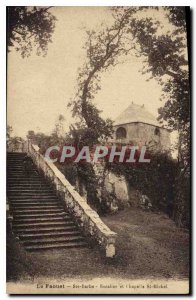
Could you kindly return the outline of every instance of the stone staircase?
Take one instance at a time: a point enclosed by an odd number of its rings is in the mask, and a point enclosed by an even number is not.
[[[10,152],[7,156],[7,189],[8,199],[13,216],[13,221],[12,226],[14,234],[19,237],[26,250],[31,251],[45,249],[80,247],[86,247],[87,244],[79,229],[71,217],[62,204],[49,184],[41,174],[39,174],[35,166],[33,165],[31,172],[26,173],[23,160],[26,154],[17,152]]]

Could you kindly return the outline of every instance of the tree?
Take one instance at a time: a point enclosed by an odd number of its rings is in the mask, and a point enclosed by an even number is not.
[[[53,132],[53,135],[56,135],[58,137],[63,137],[65,134],[64,126],[65,118],[62,114],[60,114],[57,119],[57,121],[55,125],[55,128]]]
[[[190,118],[189,75],[188,70],[187,47],[186,27],[185,8],[183,7],[167,7],[161,8],[155,7],[150,9],[158,10],[161,9],[165,12],[166,22],[170,23],[170,31],[164,31],[164,26],[159,20],[154,19],[148,15],[145,17],[139,17],[132,12],[132,8],[116,8],[114,9],[116,16],[122,18],[122,15],[127,15],[127,21],[126,25],[127,29],[126,33],[131,35],[135,42],[136,55],[144,58],[143,74],[149,73],[151,77],[149,78],[156,78],[163,88],[163,93],[162,98],[165,102],[163,107],[159,109],[159,120],[163,122],[164,120],[169,129],[178,130],[181,142],[184,141],[184,145],[182,147],[178,147],[180,156],[182,156],[185,148],[187,148],[187,152],[184,156],[184,161],[186,165],[189,149],[188,139],[184,135],[189,134]],[[149,9],[145,7],[141,7],[136,11],[147,10]],[[160,28],[163,28],[161,33]]]
[[[52,42],[51,38],[54,31],[56,18],[49,12],[50,7],[35,7],[15,6],[11,6],[7,8],[7,48],[9,52],[13,48],[21,53],[22,57],[26,57],[29,56],[33,48],[36,47],[37,53],[39,56],[42,52],[45,55],[47,51],[48,42]]]
[[[6,137],[8,141],[11,137],[13,130],[13,129],[11,125],[7,125],[6,136]]]
[[[163,92],[162,99],[165,101],[164,106],[159,109],[159,120],[166,123],[167,127],[173,130],[177,130],[179,135],[178,150],[178,174],[176,178],[176,187],[174,217],[178,225],[183,226],[188,224],[190,179],[190,98],[189,77],[187,51],[186,22],[185,7],[165,7],[161,8],[155,7],[150,8],[156,10],[162,9],[165,13],[165,16],[170,24],[170,31],[160,33],[160,29],[164,26],[159,20],[155,21],[153,18],[143,14],[139,17],[133,14],[132,8],[114,8],[115,19],[121,19],[123,15],[127,15],[127,21],[125,25],[127,29],[126,33],[134,39],[136,54],[144,58],[144,63],[143,74],[149,73],[152,78],[156,78],[163,88]],[[148,11],[147,7],[139,7],[137,11]]]
[[[151,7],[152,11],[162,9],[165,14],[165,18],[170,24],[170,31],[164,31],[164,23],[156,19],[148,14],[144,15],[144,11],[148,13],[149,7],[118,7],[113,9],[114,23],[110,28],[106,28],[98,32],[92,31],[87,31],[87,41],[85,45],[87,56],[87,61],[79,73],[78,80],[78,91],[72,105],[73,115],[79,117],[80,121],[80,129],[82,125],[84,130],[80,132],[84,142],[98,142],[102,135],[110,136],[112,128],[112,123],[109,124],[100,117],[100,113],[94,105],[92,101],[97,92],[100,88],[100,80],[102,72],[107,70],[122,61],[122,57],[126,55],[131,51],[137,56],[143,57],[144,63],[143,73],[151,75],[149,79],[156,78],[163,89],[164,106],[159,111],[159,120],[162,122],[166,121],[166,125],[173,130],[178,130],[179,134],[179,142],[178,146],[179,154],[179,174],[176,179],[176,187],[181,186],[180,182],[185,178],[189,178],[189,153],[190,111],[188,62],[186,53],[187,49],[186,33],[185,10],[181,7]],[[176,206],[176,213],[175,220],[179,225],[183,225],[188,218],[186,209],[188,201],[187,196],[187,188],[182,187],[182,190],[177,191],[175,200]],[[76,127],[75,134],[78,140],[82,138],[77,137],[79,132]],[[83,139],[84,135],[87,139]]]
[[[189,92],[188,63],[186,53],[187,42],[186,39],[186,32],[185,11],[183,7],[163,7],[165,8],[154,7],[150,8],[157,10],[161,9],[165,11],[165,16],[172,25],[169,32],[161,33],[159,29],[164,26],[160,21],[148,15],[145,16],[139,12],[148,11],[149,7],[118,7],[113,9],[114,25],[98,32],[92,31],[87,31],[87,41],[85,45],[87,56],[87,61],[79,73],[78,80],[78,90],[75,99],[72,103],[74,116],[78,115],[88,128],[93,128],[96,122],[95,114],[97,117],[100,113],[93,105],[92,100],[97,92],[100,88],[100,76],[102,72],[119,63],[123,55],[127,55],[131,50],[137,56],[144,57],[144,64],[143,73],[149,73],[152,78],[156,78],[163,87],[163,96],[166,100],[163,108],[159,110],[161,122],[167,121],[168,128],[182,132],[189,122]]]
[[[87,39],[84,46],[86,50],[86,61],[81,70],[79,70],[78,81],[78,89],[74,100],[69,103],[72,108],[73,116],[79,119],[75,126],[70,126],[70,133],[73,138],[73,143],[79,148],[83,145],[93,146],[102,140],[105,141],[112,136],[113,131],[111,119],[104,120],[100,115],[101,111],[97,109],[93,102],[93,100],[96,94],[101,88],[100,83],[102,73],[122,62],[122,58],[128,54],[133,47],[133,45],[129,45],[124,38],[125,25],[124,22],[126,19],[124,15],[121,19],[116,21],[110,28],[106,27],[97,32],[93,31],[86,31]],[[86,186],[88,202],[98,210],[105,210],[103,199],[98,199],[98,180],[96,176],[91,163],[76,165],[78,177]]]
[[[86,61],[82,69],[79,70],[78,81],[78,90],[76,94],[75,99],[68,104],[72,107],[73,116],[79,117],[80,121],[77,126],[84,129],[84,135],[88,136],[90,144],[97,143],[100,138],[106,138],[112,135],[112,124],[111,120],[103,120],[100,116],[100,112],[95,106],[92,101],[100,88],[100,84],[101,74],[105,71],[121,62],[122,57],[128,54],[133,47],[134,46],[128,44],[125,38],[125,28],[126,16],[123,15],[122,18],[116,21],[113,26],[104,28],[97,32],[93,31],[86,31],[87,39],[84,47],[86,50]]]
[[[20,151],[24,150],[23,149],[23,145],[22,147],[24,140],[20,137],[16,136],[12,136],[13,134],[13,130],[12,126],[8,125],[7,124],[6,137],[6,143],[7,151],[10,152],[21,150]]]

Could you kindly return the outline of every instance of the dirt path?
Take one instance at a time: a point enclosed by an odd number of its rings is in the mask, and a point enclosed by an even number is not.
[[[145,212],[138,209],[129,208],[114,215],[110,215],[101,219],[113,230],[118,233],[117,248],[117,255],[114,259],[109,261],[102,257],[98,249],[69,249],[53,250],[37,253],[27,253],[13,237],[8,237],[8,255],[10,258],[7,267],[7,273],[8,281],[28,280],[32,280],[36,278],[49,278],[47,279],[57,278],[61,279],[69,277],[84,277],[89,278],[106,276],[128,278],[187,278],[189,272],[188,268],[189,236],[186,231],[177,228],[173,222],[166,215],[149,212]]]

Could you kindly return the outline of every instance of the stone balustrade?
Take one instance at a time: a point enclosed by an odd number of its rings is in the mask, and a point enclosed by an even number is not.
[[[66,207],[69,212],[74,218],[79,226],[87,237],[88,238],[96,241],[105,252],[106,257],[113,257],[115,254],[115,243],[117,234],[109,229],[101,220],[99,216],[86,202],[79,194],[75,189],[68,181],[65,177],[53,163],[45,158],[39,151],[39,147],[28,142],[28,152],[38,168],[44,175],[54,187],[57,193],[61,198],[64,202]]]

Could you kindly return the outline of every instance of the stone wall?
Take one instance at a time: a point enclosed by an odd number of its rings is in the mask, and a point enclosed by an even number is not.
[[[128,189],[125,177],[122,175],[117,176],[117,175],[110,171],[111,172],[107,172],[104,183],[107,191],[108,192],[115,195],[116,201],[117,199],[117,204],[119,208],[129,206],[129,196]]]
[[[117,175],[110,171],[105,168],[105,161],[101,161],[103,162],[95,163],[93,167],[96,176],[97,176],[99,184],[99,189],[98,191],[100,199],[103,195],[103,190],[104,192],[104,201],[108,201],[107,205],[108,205],[111,212],[115,212],[116,211],[120,208],[125,208],[123,207],[129,206],[129,195],[127,183],[125,177],[122,175]]]
[[[125,128],[127,134],[126,138],[118,141],[122,143],[128,144],[131,142],[135,143],[135,145],[151,145],[152,149],[159,151],[168,151],[171,145],[170,142],[170,134],[168,130],[160,127],[157,127],[153,125],[142,123],[136,122],[134,123],[126,124],[122,125],[118,125],[114,126],[114,133],[113,140],[111,140],[116,142],[116,130],[121,127]]]

